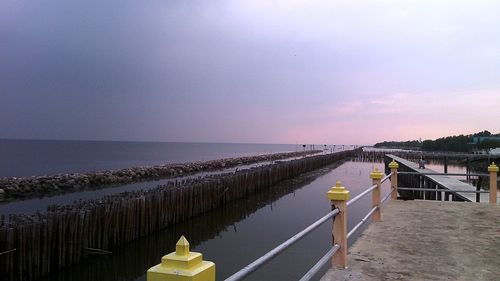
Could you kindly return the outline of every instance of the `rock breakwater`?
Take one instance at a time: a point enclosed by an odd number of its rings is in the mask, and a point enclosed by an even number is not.
[[[231,158],[199,162],[192,162],[176,164],[169,164],[153,166],[137,167],[124,169],[82,173],[64,174],[60,174],[48,176],[14,177],[0,179],[0,202],[7,200],[40,196],[92,189],[103,188],[115,185],[120,185],[144,181],[176,177],[206,171],[213,171],[233,167],[240,165],[246,165],[261,162],[278,160],[295,157],[300,157],[321,152],[322,151],[308,151],[304,152],[298,152],[280,153],[251,156]]]

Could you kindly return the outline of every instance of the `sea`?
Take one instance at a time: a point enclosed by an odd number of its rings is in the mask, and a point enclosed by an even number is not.
[[[33,176],[120,169],[133,167],[212,160],[226,158],[283,152],[289,152],[316,149],[339,150],[343,148],[339,145],[307,144],[305,149],[302,144],[265,144],[243,143],[207,143],[185,142],[141,142],[119,141],[85,141],[63,140],[26,140],[0,139],[0,178],[7,177],[16,177]]]

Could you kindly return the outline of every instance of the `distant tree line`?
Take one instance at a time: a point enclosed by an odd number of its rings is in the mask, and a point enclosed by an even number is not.
[[[472,141],[470,136],[464,135],[460,135],[458,136],[451,136],[447,137],[439,138],[435,140],[426,140],[422,142],[422,150],[431,151],[447,151],[464,152],[468,152],[473,148],[468,142]]]
[[[408,149],[417,149],[421,148],[422,144],[422,143],[417,140],[413,140],[415,141],[405,141],[401,142],[393,141],[386,141],[379,143],[375,144],[374,147],[379,148],[389,148]]]
[[[436,139],[437,140],[424,140],[423,142],[415,141],[406,141],[402,142],[392,141],[385,141],[374,145],[374,147],[378,147],[410,149],[421,149],[427,151],[444,151],[467,152],[472,151],[473,147],[472,143],[474,137],[500,137],[500,134],[492,134],[488,131],[484,131],[469,135],[450,136]],[[489,150],[493,148],[500,147],[500,141],[496,140],[484,140],[476,145],[476,149],[482,149]]]

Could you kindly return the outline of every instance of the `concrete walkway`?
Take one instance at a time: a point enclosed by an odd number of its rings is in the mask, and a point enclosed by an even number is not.
[[[496,281],[500,280],[500,205],[493,205],[481,203],[459,202],[417,201],[392,201],[382,209],[382,222],[371,222],[368,228],[349,250],[348,257],[349,262],[348,269],[330,269],[321,281],[354,280],[358,281],[391,280],[487,280]]]

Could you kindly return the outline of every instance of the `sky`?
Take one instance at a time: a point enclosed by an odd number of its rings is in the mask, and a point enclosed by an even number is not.
[[[279,0],[275,1],[244,0],[234,1],[134,1],[0,0],[0,138],[211,142],[369,144],[386,140],[434,139],[443,136],[472,133],[484,130],[500,133],[500,1],[316,1]]]

